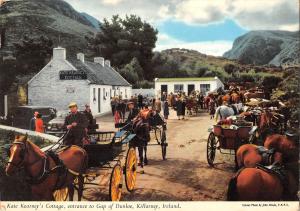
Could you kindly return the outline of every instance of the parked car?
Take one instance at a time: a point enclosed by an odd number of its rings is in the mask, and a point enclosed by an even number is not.
[[[35,111],[39,112],[42,116],[42,118],[45,126],[51,119],[52,119],[56,117],[56,109],[51,107],[41,106],[18,106],[20,107],[13,108],[10,115],[11,117],[11,125],[14,127],[16,127],[24,129],[30,129],[30,121],[33,116]]]
[[[65,132],[63,127],[65,119],[65,118],[69,113],[69,111],[58,111],[55,118],[48,122],[48,123],[45,129],[45,133],[53,135],[60,137],[62,136],[64,132]],[[93,124],[88,126],[89,132],[95,132],[99,127],[97,123],[96,125],[96,119],[93,119]]]

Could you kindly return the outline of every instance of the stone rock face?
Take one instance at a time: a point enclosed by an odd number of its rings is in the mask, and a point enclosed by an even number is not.
[[[87,41],[85,37],[93,37],[97,30],[91,22],[84,16],[72,8],[69,4],[62,0],[15,0],[7,3],[0,8],[0,31],[4,31],[4,44],[0,51],[0,56],[14,55],[14,47],[13,43],[17,43],[25,36],[32,38],[43,36],[47,37],[53,41],[55,46],[62,46],[68,49],[68,52],[75,53],[86,50]]]
[[[226,58],[231,59],[235,59],[241,62],[241,63],[259,65],[263,65],[267,64],[279,66],[285,64],[289,65],[294,64],[299,64],[299,57],[300,59],[299,50],[299,43],[300,45],[299,36],[299,32],[277,31],[252,31],[239,37],[234,41],[232,49],[227,52],[223,55]]]

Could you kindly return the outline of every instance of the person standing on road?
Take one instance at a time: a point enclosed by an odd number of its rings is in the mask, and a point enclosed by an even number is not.
[[[168,119],[169,113],[169,106],[168,101],[165,101],[163,105],[164,105],[163,108],[164,118],[167,119]]]
[[[94,125],[94,121],[93,123],[94,120],[90,107],[87,103],[85,106],[85,110],[83,112],[84,116],[85,115],[88,122],[88,130],[91,130],[93,125]]]
[[[162,108],[162,104],[160,100],[160,99],[159,97],[156,101],[155,99],[154,105],[154,109],[152,109],[156,111],[156,113],[160,113]]]
[[[44,123],[42,119],[42,115],[38,113],[36,116],[35,123],[35,131],[37,132],[44,133]]]
[[[77,104],[73,102],[69,104],[70,114],[66,116],[64,124],[64,128],[69,130],[68,134],[66,136],[63,141],[65,145],[76,145],[82,147],[83,145],[82,139],[86,136],[87,132],[88,122],[85,115],[79,112]]]
[[[35,131],[36,127],[35,129],[36,124],[35,120],[36,122],[36,116],[39,114],[36,110],[34,113],[34,116],[31,118],[29,128],[30,130]]]
[[[143,97],[140,93],[138,96],[138,108],[141,109],[143,108]]]

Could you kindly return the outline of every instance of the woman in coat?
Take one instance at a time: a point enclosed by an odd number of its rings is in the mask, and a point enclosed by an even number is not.
[[[183,104],[180,98],[176,97],[175,100],[175,105],[177,113],[178,120],[180,120],[180,116],[184,115],[182,114],[183,108]]]
[[[43,121],[41,117],[41,114],[37,114],[35,122],[35,131],[37,132],[44,133],[44,125]]]

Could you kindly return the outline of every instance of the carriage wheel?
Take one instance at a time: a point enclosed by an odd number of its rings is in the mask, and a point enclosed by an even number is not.
[[[164,129],[162,132],[161,146],[162,152],[162,156],[163,160],[166,160],[166,153],[168,144],[166,142],[166,133]]]
[[[210,166],[213,166],[214,158],[215,160],[216,148],[216,138],[213,132],[212,131],[209,135],[207,143],[207,161]]]
[[[67,187],[54,191],[53,196],[55,201],[66,201],[69,193],[68,187]]]
[[[111,201],[120,201],[121,197],[122,189],[122,169],[120,165],[121,164],[116,164],[113,169],[112,172],[110,179],[109,190],[109,196]]]
[[[133,191],[134,188],[136,183],[137,165],[137,160],[135,148],[132,147],[128,150],[126,158],[125,173],[125,179],[126,187],[129,192]]]

